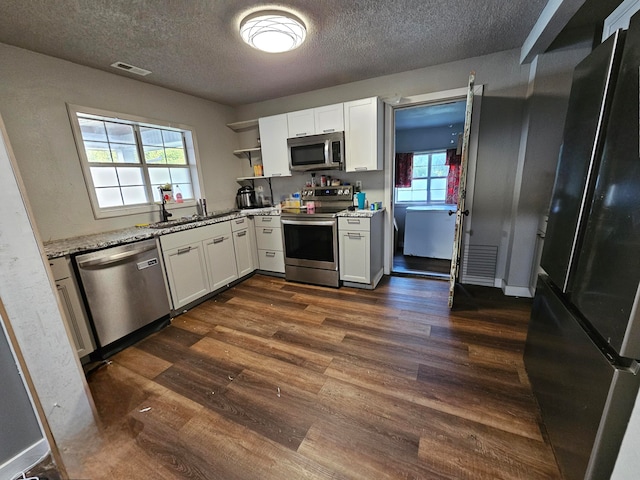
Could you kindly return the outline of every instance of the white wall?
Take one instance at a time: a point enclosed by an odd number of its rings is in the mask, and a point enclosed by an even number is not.
[[[141,82],[3,44],[0,44],[0,112],[4,119],[43,241],[123,228],[142,223],[159,220],[158,213],[94,220],[66,108],[69,103],[189,125],[195,129],[203,176],[204,189],[210,210],[233,207],[237,186],[235,179],[241,172],[240,160],[231,153],[239,146],[237,136],[224,125],[233,120],[234,110],[229,107]],[[193,209],[178,214],[191,214]]]

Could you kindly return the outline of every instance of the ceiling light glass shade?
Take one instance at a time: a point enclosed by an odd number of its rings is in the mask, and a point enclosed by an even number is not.
[[[306,28],[302,21],[293,15],[286,12],[265,12],[263,11],[250,15],[243,20],[240,27],[240,32],[243,39],[246,43],[255,48],[270,53],[278,53],[293,50],[303,43],[306,36]]]

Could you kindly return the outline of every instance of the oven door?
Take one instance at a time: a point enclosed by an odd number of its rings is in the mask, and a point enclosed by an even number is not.
[[[282,221],[285,255],[285,265],[338,271],[337,222],[335,218],[314,218],[310,215],[302,217],[282,217]]]

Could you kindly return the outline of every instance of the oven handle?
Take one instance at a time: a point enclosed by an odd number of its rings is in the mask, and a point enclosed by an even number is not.
[[[317,219],[297,220],[285,218],[281,218],[281,223],[284,225],[308,225],[310,224],[320,226],[333,226],[337,223],[335,219],[329,219],[323,220]]]

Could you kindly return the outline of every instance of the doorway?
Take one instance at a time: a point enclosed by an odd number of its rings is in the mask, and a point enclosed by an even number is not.
[[[394,229],[394,252],[391,270],[393,274],[429,276],[445,279],[449,278],[454,237],[455,217],[457,198],[457,176],[459,172],[460,146],[464,126],[466,102],[464,98],[420,105],[394,108],[393,116],[395,143],[395,159],[392,177],[393,221]]]

